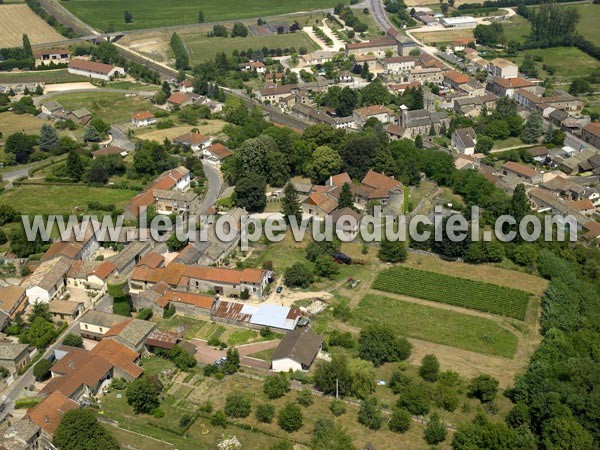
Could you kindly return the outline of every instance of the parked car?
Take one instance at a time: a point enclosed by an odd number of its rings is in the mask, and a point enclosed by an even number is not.
[[[283,288],[282,286],[278,286],[276,289],[276,293],[280,294],[282,292]]]

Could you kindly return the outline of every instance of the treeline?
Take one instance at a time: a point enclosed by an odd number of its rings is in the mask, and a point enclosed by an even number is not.
[[[0,70],[11,70],[15,68],[22,69],[31,69],[35,67],[35,62],[30,42],[27,35],[23,33],[22,42],[22,47],[6,48],[0,49]]]
[[[181,70],[188,70],[190,67],[189,60],[189,56],[185,45],[177,33],[173,33],[171,37],[170,44],[175,56],[176,62],[176,69]]]
[[[352,28],[355,32],[360,33],[368,31],[368,25],[363,22],[356,16],[351,8],[340,3],[334,9],[334,13],[340,16],[344,21],[346,25]]]
[[[547,0],[487,0],[481,3],[467,3],[459,5],[457,9],[462,11],[463,10],[483,8],[494,8],[513,7],[522,5],[524,6],[535,5],[539,5],[547,3]],[[554,0],[555,3],[567,3],[576,2],[579,0]]]
[[[45,11],[37,0],[25,0],[30,9],[34,12],[60,33],[62,35],[66,37],[71,39],[78,36],[77,35],[72,28],[63,25],[53,16],[49,14]]]

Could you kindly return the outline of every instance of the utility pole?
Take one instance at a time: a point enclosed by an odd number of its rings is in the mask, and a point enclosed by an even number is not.
[[[339,400],[339,380],[340,379],[336,378],[336,400]]]

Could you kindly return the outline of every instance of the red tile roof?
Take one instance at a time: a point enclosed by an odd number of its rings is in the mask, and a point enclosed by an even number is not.
[[[207,151],[211,152],[213,154],[220,159],[224,159],[233,155],[233,153],[231,150],[221,143],[216,143],[207,148]]]
[[[165,293],[165,295],[157,300],[157,304],[161,305],[162,304],[172,302],[177,302],[192,305],[196,307],[205,309],[210,310],[212,307],[215,300],[214,297],[210,296],[192,293],[170,290]]]
[[[392,178],[376,172],[372,170],[369,170],[363,179],[362,184],[374,189],[383,190],[389,191],[401,185],[401,182]]]
[[[462,73],[455,70],[450,70],[445,73],[444,77],[457,84],[463,84],[468,82],[470,78],[466,75]]]
[[[139,357],[138,353],[112,339],[102,339],[89,353],[93,355],[105,359],[115,366],[119,368],[134,378],[139,377],[143,372],[143,368],[134,363]]]
[[[499,85],[505,88],[512,88],[516,89],[535,86],[535,84],[527,80],[518,77],[514,78],[495,78],[494,83]]]
[[[530,178],[536,175],[536,171],[530,167],[510,161],[503,164],[503,168],[512,172],[514,172],[523,176]]]
[[[31,421],[49,433],[53,434],[61,421],[63,414],[70,410],[79,408],[79,405],[74,401],[57,391],[55,391],[27,412],[27,415]]]
[[[139,121],[144,120],[151,119],[155,117],[154,114],[148,111],[141,111],[133,114],[132,116],[134,120]]]
[[[105,280],[116,270],[116,266],[111,262],[109,261],[104,261],[104,262],[95,268],[93,272],[94,275],[103,280]]]
[[[200,144],[209,140],[211,138],[199,133],[191,132],[177,137],[173,139],[174,142],[187,143],[194,145]]]
[[[92,153],[93,156],[105,156],[113,154],[120,154],[124,151],[122,148],[115,146],[109,145],[93,152]]]
[[[157,268],[162,266],[164,262],[164,257],[156,252],[149,252],[141,258],[137,265],[138,267],[145,266],[152,268]]]
[[[75,58],[69,63],[69,67],[78,70],[82,70],[90,72],[99,73],[107,75],[116,67],[112,65]]]
[[[188,94],[180,92],[174,92],[166,101],[166,102],[178,105],[180,105],[187,101],[187,100],[191,98]]]
[[[342,173],[337,175],[333,175],[331,178],[331,184],[334,186],[342,186],[346,183],[352,183],[352,180],[347,172]]]
[[[600,122],[593,122],[583,127],[583,130],[597,137],[600,137]]]

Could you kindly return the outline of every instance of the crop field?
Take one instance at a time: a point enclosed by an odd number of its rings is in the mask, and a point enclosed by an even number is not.
[[[371,324],[386,323],[394,327],[400,335],[479,353],[510,358],[514,356],[518,343],[517,336],[505,329],[493,320],[461,313],[390,298],[384,296],[368,294],[364,297],[352,312],[351,323],[362,328]]]
[[[89,110],[95,118],[99,118],[108,122],[113,123],[125,120],[129,121],[133,113],[140,110],[145,110],[156,111],[148,99],[137,96],[127,96],[123,94],[100,92],[84,92],[82,93],[66,93],[54,96],[51,100],[55,100],[62,104],[65,109],[70,110],[85,108]]]
[[[596,70],[600,69],[600,61],[593,58],[577,48],[573,47],[554,47],[556,48],[534,49],[525,51],[517,58],[512,58],[517,64],[521,64],[525,53],[541,57],[544,61],[537,63],[540,78],[545,78],[545,73],[542,69],[543,63],[553,67],[555,71],[554,76],[556,81],[568,81],[574,78],[586,76]]]
[[[308,11],[334,7],[338,0],[287,0],[276,2],[269,0],[253,0],[241,3],[237,0],[227,0],[204,2],[195,2],[191,0],[170,0],[166,3],[161,0],[72,0],[61,4],[84,21],[99,30],[105,30],[110,24],[114,25],[116,30],[129,30],[161,27],[175,25],[197,24],[198,14],[201,9],[204,13],[206,23],[219,21],[271,16],[301,11]],[[128,24],[124,21],[124,11],[131,11],[134,20]]]
[[[27,5],[23,4],[4,5],[0,4],[0,48],[13,47],[17,47],[22,45],[22,35],[27,34],[32,44],[57,42],[65,39],[55,30],[31,10]]]
[[[382,271],[377,277],[372,287],[377,290],[463,307],[517,319],[524,320],[528,304],[529,294],[525,292],[492,284],[398,266]]]
[[[133,196],[139,192],[131,190],[102,188],[69,185],[63,186],[50,185],[46,186],[30,185],[23,185],[4,192],[0,196],[0,204],[11,204],[21,213],[26,214],[75,214],[86,210],[89,202],[97,201],[103,204],[113,204],[118,208],[123,208]]]
[[[280,48],[282,49],[294,47],[297,49],[300,47],[305,47],[310,51],[317,49],[317,45],[304,32],[300,31],[295,33],[269,35],[265,36],[249,36],[245,38],[240,37],[232,38],[221,38],[217,37],[209,38],[204,34],[197,33],[185,34],[180,35],[190,52],[190,60],[192,64],[211,59],[218,53],[223,52],[229,57],[235,49],[241,51],[249,48],[258,49],[265,47],[270,48]]]
[[[442,43],[447,43],[462,38],[473,38],[473,34],[472,30],[466,29],[459,29],[455,30],[446,30],[440,31],[422,32],[418,32],[412,33],[414,37],[421,41],[425,44]]]

